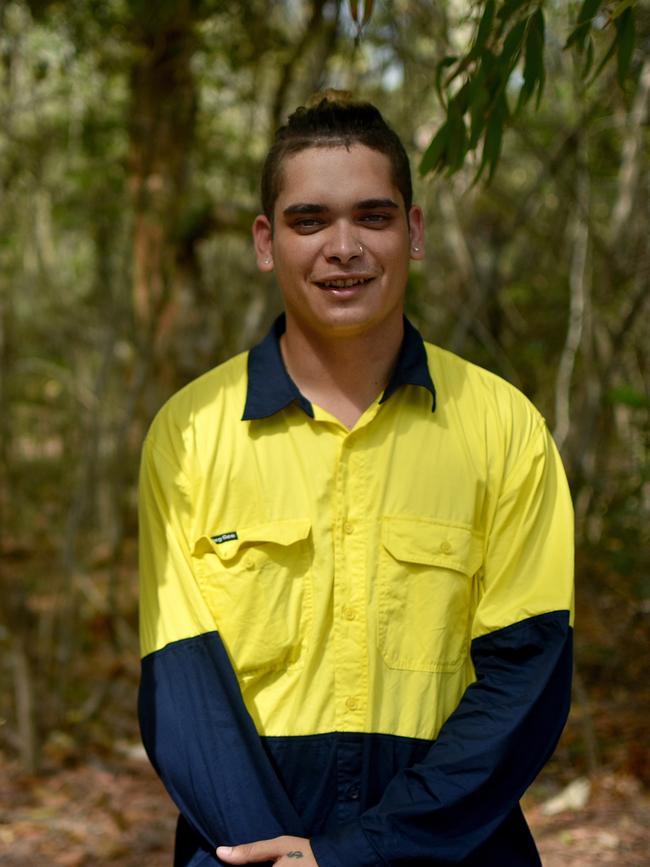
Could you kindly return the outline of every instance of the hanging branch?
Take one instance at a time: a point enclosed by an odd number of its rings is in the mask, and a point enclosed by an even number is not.
[[[437,64],[435,87],[446,117],[422,157],[419,169],[421,175],[444,172],[451,176],[463,167],[467,153],[481,153],[475,182],[487,171],[488,181],[493,177],[500,159],[504,131],[533,99],[536,109],[541,104],[545,81],[545,17],[543,0],[485,0],[470,49],[463,56],[447,55]],[[572,50],[582,61],[581,75],[590,84],[616,55],[618,84],[624,88],[630,68],[635,42],[635,0],[624,0],[618,3],[605,3],[601,0],[583,0],[575,26],[564,47]],[[613,38],[594,74],[589,78],[595,61],[597,35],[614,29]],[[516,70],[522,78],[517,102],[513,106],[508,96],[508,87]]]

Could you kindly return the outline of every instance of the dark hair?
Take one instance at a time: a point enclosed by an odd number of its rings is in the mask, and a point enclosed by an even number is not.
[[[282,163],[286,157],[311,147],[349,147],[357,143],[386,155],[390,161],[393,179],[403,198],[407,213],[412,206],[412,186],[409,159],[399,137],[386,122],[376,107],[369,103],[352,100],[349,94],[339,91],[327,91],[314,97],[304,106],[300,106],[277,131],[263,167],[261,182],[262,209],[265,215],[272,221],[275,202],[280,192],[282,181]]]

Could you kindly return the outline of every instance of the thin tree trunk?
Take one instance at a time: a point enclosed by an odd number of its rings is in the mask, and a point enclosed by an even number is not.
[[[586,170],[581,170],[578,177],[577,204],[573,227],[573,243],[570,273],[570,304],[569,319],[566,338],[557,374],[555,393],[555,425],[553,433],[559,449],[563,450],[571,428],[571,386],[577,353],[581,343],[589,289],[589,281],[587,273],[587,255],[589,243],[589,229],[586,217],[589,211],[589,180]]]
[[[612,247],[619,241],[632,213],[635,200],[638,194],[646,119],[648,114],[648,104],[650,100],[650,59],[646,59],[639,78],[639,84],[628,120],[628,130],[624,140],[621,164],[619,171],[619,180],[617,200],[612,215],[611,227]]]
[[[34,692],[31,665],[25,647],[23,635],[19,632],[13,638],[11,649],[11,659],[14,687],[17,729],[19,740],[20,758],[24,769],[31,774],[37,773],[38,765],[38,739],[36,731],[34,711]]]

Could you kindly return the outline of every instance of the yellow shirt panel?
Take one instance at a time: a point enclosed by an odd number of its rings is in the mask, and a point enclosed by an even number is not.
[[[267,418],[241,421],[247,387],[246,354],[240,355],[191,384],[168,402],[151,426],[143,458],[141,508],[146,511],[148,529],[141,542],[143,656],[173,641],[218,629],[238,676],[245,702],[261,735],[295,735],[334,731],[378,732],[433,739],[474,677],[469,651],[471,639],[537,614],[571,607],[571,505],[559,459],[540,415],[520,393],[502,380],[434,346],[426,345],[430,372],[439,395],[433,414],[428,390],[403,385],[384,403],[374,401],[351,432],[316,406],[313,419],[293,404]]]

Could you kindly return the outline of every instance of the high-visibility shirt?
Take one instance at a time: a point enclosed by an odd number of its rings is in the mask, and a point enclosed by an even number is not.
[[[262,343],[205,374],[171,398],[155,418],[144,444],[140,488],[141,621],[142,675],[139,706],[143,740],[152,761],[180,811],[175,865],[219,864],[214,848],[287,834],[310,837],[320,867],[457,864],[502,867],[540,864],[518,801],[550,755],[567,717],[570,690],[573,593],[572,506],[561,462],[542,416],[519,391],[498,377],[424,340],[406,320],[403,343],[389,384],[351,429],[303,397],[283,366],[278,342],[285,324],[282,316]]]

